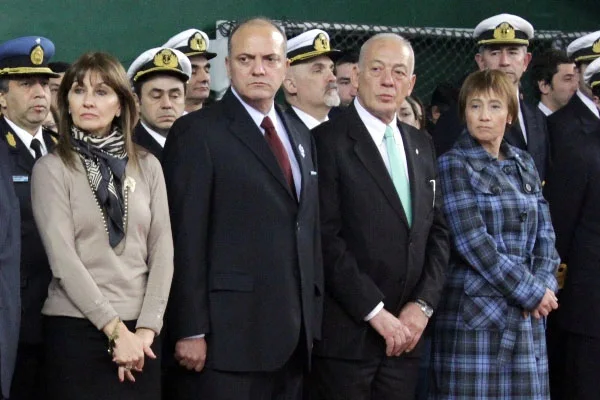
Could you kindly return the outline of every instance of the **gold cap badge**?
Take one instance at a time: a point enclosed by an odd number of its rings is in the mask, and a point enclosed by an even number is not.
[[[595,53],[600,53],[600,38],[593,43],[592,47],[592,51]]]
[[[44,56],[44,52],[41,46],[37,44],[32,50],[30,54],[30,59],[34,66],[35,65],[41,65],[43,61]]]
[[[323,33],[319,33],[315,39],[314,44],[314,49],[321,52],[330,51],[330,46],[329,41],[325,34]]]
[[[154,60],[153,58],[154,65],[158,67],[177,68],[178,64],[178,59],[175,53],[174,53],[169,49],[163,49],[155,55]]]
[[[196,32],[190,39],[189,43],[189,47],[193,50],[203,52],[201,51],[206,51],[207,45],[206,47],[206,42],[203,36],[198,32]]]
[[[14,135],[10,132],[9,132],[5,135],[6,137],[6,138],[8,145],[14,148],[16,148],[16,141]]]
[[[504,22],[499,25],[498,25],[494,31],[493,35],[494,39],[505,40],[510,40],[515,39],[515,31],[513,27],[508,23]]]

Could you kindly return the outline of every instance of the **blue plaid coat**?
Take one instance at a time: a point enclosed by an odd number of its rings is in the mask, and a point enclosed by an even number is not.
[[[440,184],[444,198],[444,211],[452,235],[453,251],[444,292],[435,316],[432,361],[434,374],[432,399],[549,399],[548,368],[545,338],[545,319],[539,320],[521,315],[524,310],[532,310],[539,304],[547,288],[557,291],[557,283],[554,274],[559,262],[555,246],[555,238],[547,203],[541,193],[542,188],[533,160],[529,154],[503,142],[500,148],[506,159],[500,161],[491,157],[477,141],[464,131],[454,148],[439,159]]]

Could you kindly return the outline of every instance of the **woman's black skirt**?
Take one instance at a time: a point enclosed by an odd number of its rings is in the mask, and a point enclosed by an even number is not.
[[[45,374],[48,399],[65,400],[161,400],[160,337],[155,338],[152,349],[157,356],[155,360],[145,358],[143,372],[134,373],[136,383],[126,380],[122,383],[118,381],[117,366],[107,351],[107,336],[84,318],[56,317],[45,317]],[[131,332],[135,330],[135,321],[126,321],[125,324]]]

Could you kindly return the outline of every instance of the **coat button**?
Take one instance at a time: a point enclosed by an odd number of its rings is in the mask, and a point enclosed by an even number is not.
[[[527,219],[527,213],[528,212],[525,211],[521,212],[519,217],[521,222],[525,222]]]
[[[508,175],[510,175],[512,171],[511,167],[507,166],[503,167],[503,172]]]
[[[500,187],[498,186],[493,186],[491,189],[492,193],[496,195],[498,195],[502,193],[502,191]]]
[[[527,193],[530,193],[532,190],[532,188],[530,184],[528,182],[525,186],[525,189]]]

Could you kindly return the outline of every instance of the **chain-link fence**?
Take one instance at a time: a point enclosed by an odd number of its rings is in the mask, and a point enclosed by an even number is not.
[[[476,50],[472,29],[402,27],[349,24],[309,22],[278,21],[285,30],[288,38],[294,37],[310,29],[323,29],[329,34],[332,47],[341,50],[353,50],[358,52],[361,46],[368,38],[377,33],[388,32],[397,33],[410,40],[415,53],[417,82],[414,93],[427,104],[436,86],[444,82],[458,86],[464,77],[476,68],[474,57]],[[566,49],[567,44],[588,32],[538,31],[535,35],[534,40],[530,42],[529,50],[533,53],[533,57],[550,48]],[[220,36],[227,38],[236,21],[219,21],[217,25],[217,30]],[[527,98],[532,98],[533,89],[526,76],[522,81],[523,89]]]

